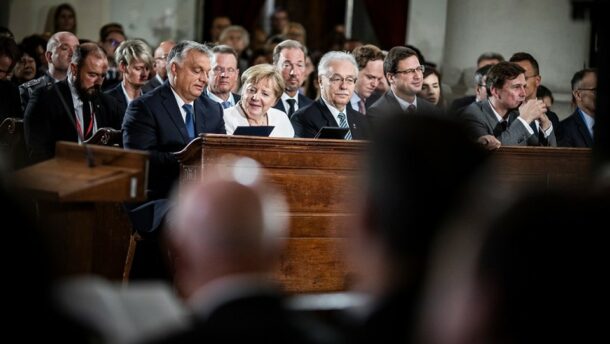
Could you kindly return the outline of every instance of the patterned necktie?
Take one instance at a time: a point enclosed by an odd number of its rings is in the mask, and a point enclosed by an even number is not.
[[[339,126],[342,128],[349,128],[346,118],[346,115],[343,113],[339,113],[338,116],[340,123],[339,121]],[[349,130],[345,136],[346,141],[347,140],[351,140],[352,138],[351,130],[350,132]]]
[[[185,104],[181,107],[186,111],[185,123],[188,134],[190,139],[192,140],[195,136],[195,131],[193,119],[193,106],[189,104]]]
[[[296,101],[295,99],[287,99],[288,105],[289,103],[288,117],[291,118],[295,111],[295,107]]]
[[[232,106],[232,105],[229,101],[225,101],[221,103],[221,104],[224,110],[225,109],[226,109]]]
[[[358,111],[363,114],[366,114],[366,109],[364,101],[361,98],[358,102]]]
[[[410,104],[407,109],[407,113],[411,113],[410,114],[415,112],[416,110],[416,109],[415,105],[411,104]]]

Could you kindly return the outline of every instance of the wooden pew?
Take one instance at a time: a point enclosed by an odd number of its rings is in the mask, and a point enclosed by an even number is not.
[[[342,255],[348,228],[346,228],[350,215],[350,193],[359,191],[358,174],[360,170],[361,154],[368,143],[361,141],[295,139],[286,139],[217,135],[209,134],[196,139],[182,151],[176,154],[181,164],[181,188],[191,182],[205,179],[206,169],[216,164],[225,163],[220,158],[226,154],[230,154],[250,157],[258,161],[265,167],[272,182],[285,192],[290,208],[290,238],[275,276],[289,293],[327,292],[344,290],[349,287],[350,275]],[[589,173],[591,151],[587,149],[532,147],[504,147],[492,154],[498,168],[497,181],[508,186],[523,186],[542,185],[546,187],[578,186],[587,182]]]
[[[131,226],[127,217],[120,207],[123,202],[144,201],[147,184],[148,153],[144,152],[96,145],[88,145],[89,154],[84,145],[59,141],[56,146],[56,153],[54,158],[14,172],[14,182],[22,192],[30,197],[37,207],[38,221],[55,261],[57,277],[93,273],[115,280],[122,280],[131,234]],[[92,159],[95,165],[90,167],[87,163],[87,153]]]
[[[0,154],[9,162],[9,170],[18,169],[26,165],[26,156],[25,140],[23,124],[23,119],[10,117],[4,119],[0,125]]]

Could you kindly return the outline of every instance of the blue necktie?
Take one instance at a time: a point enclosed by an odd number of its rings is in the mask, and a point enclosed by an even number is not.
[[[195,131],[193,117],[193,106],[189,104],[185,104],[181,107],[186,111],[185,123],[187,131],[189,135],[189,138],[192,139],[195,137]]]
[[[229,101],[225,101],[221,103],[221,104],[224,110],[225,109],[226,109],[232,106],[232,105]]]
[[[339,113],[338,116],[340,123],[339,121],[339,126],[342,128],[349,128],[346,118],[346,115],[343,113]],[[349,130],[345,136],[346,141],[347,140],[351,140],[352,138],[351,130],[350,132]]]

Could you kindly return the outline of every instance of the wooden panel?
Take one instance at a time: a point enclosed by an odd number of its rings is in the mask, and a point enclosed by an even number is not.
[[[289,204],[290,232],[286,248],[275,276],[288,292],[296,293],[340,291],[346,289],[351,278],[342,255],[349,229],[351,193],[360,191],[356,186],[360,184],[357,178],[361,169],[362,155],[367,143],[361,141],[262,138],[218,135],[207,135],[197,139],[177,155],[181,165],[181,184],[186,185],[191,182],[205,179],[207,169],[227,162],[221,158],[227,154],[251,157],[263,165],[272,183],[285,193]],[[495,180],[506,187],[543,188],[570,186],[576,187],[587,182],[589,175],[591,151],[587,149],[575,149],[536,147],[504,147],[492,153],[496,168]]]

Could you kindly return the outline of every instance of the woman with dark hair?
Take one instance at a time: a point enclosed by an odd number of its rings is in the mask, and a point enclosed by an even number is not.
[[[67,31],[76,34],[77,25],[76,14],[75,10],[69,3],[64,3],[57,6],[54,13],[54,32]]]

